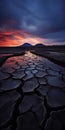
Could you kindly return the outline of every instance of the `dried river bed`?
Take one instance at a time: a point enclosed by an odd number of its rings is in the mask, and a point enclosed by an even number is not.
[[[65,68],[61,67],[62,66],[57,65],[43,57],[41,57],[31,53],[28,51],[22,56],[16,56],[8,58],[5,62],[0,68],[0,129],[3,130],[27,130],[27,129],[30,130],[53,130],[58,129],[60,130],[65,129]]]

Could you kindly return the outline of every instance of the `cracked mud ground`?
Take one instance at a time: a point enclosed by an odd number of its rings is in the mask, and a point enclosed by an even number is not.
[[[5,62],[0,68],[0,130],[65,130],[65,68],[62,67],[51,62],[45,58],[38,56],[35,55],[29,52],[25,52],[27,53],[22,56],[16,56],[8,58]]]

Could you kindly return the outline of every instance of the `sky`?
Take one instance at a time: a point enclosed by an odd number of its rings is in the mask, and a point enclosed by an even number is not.
[[[26,42],[34,45],[38,43],[42,43],[46,45],[64,45],[65,43],[65,0],[0,0],[0,46],[17,46],[21,45]]]

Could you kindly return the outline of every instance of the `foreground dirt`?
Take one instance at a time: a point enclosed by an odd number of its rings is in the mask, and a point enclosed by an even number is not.
[[[64,130],[65,128],[65,68],[55,64],[46,59],[46,58],[35,55],[29,52],[26,52],[26,54],[21,56],[16,56],[8,58],[0,68],[0,130],[44,130]]]
[[[46,51],[38,50],[34,50],[30,52],[32,52],[32,53],[45,57],[54,62],[60,65],[65,67],[65,52],[58,52]]]

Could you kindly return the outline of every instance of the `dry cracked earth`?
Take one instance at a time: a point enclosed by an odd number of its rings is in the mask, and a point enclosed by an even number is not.
[[[8,58],[5,62],[0,68],[0,130],[65,130],[65,68],[61,67],[62,66],[57,65],[43,57],[37,56],[29,52],[27,52],[22,56],[16,56]]]

